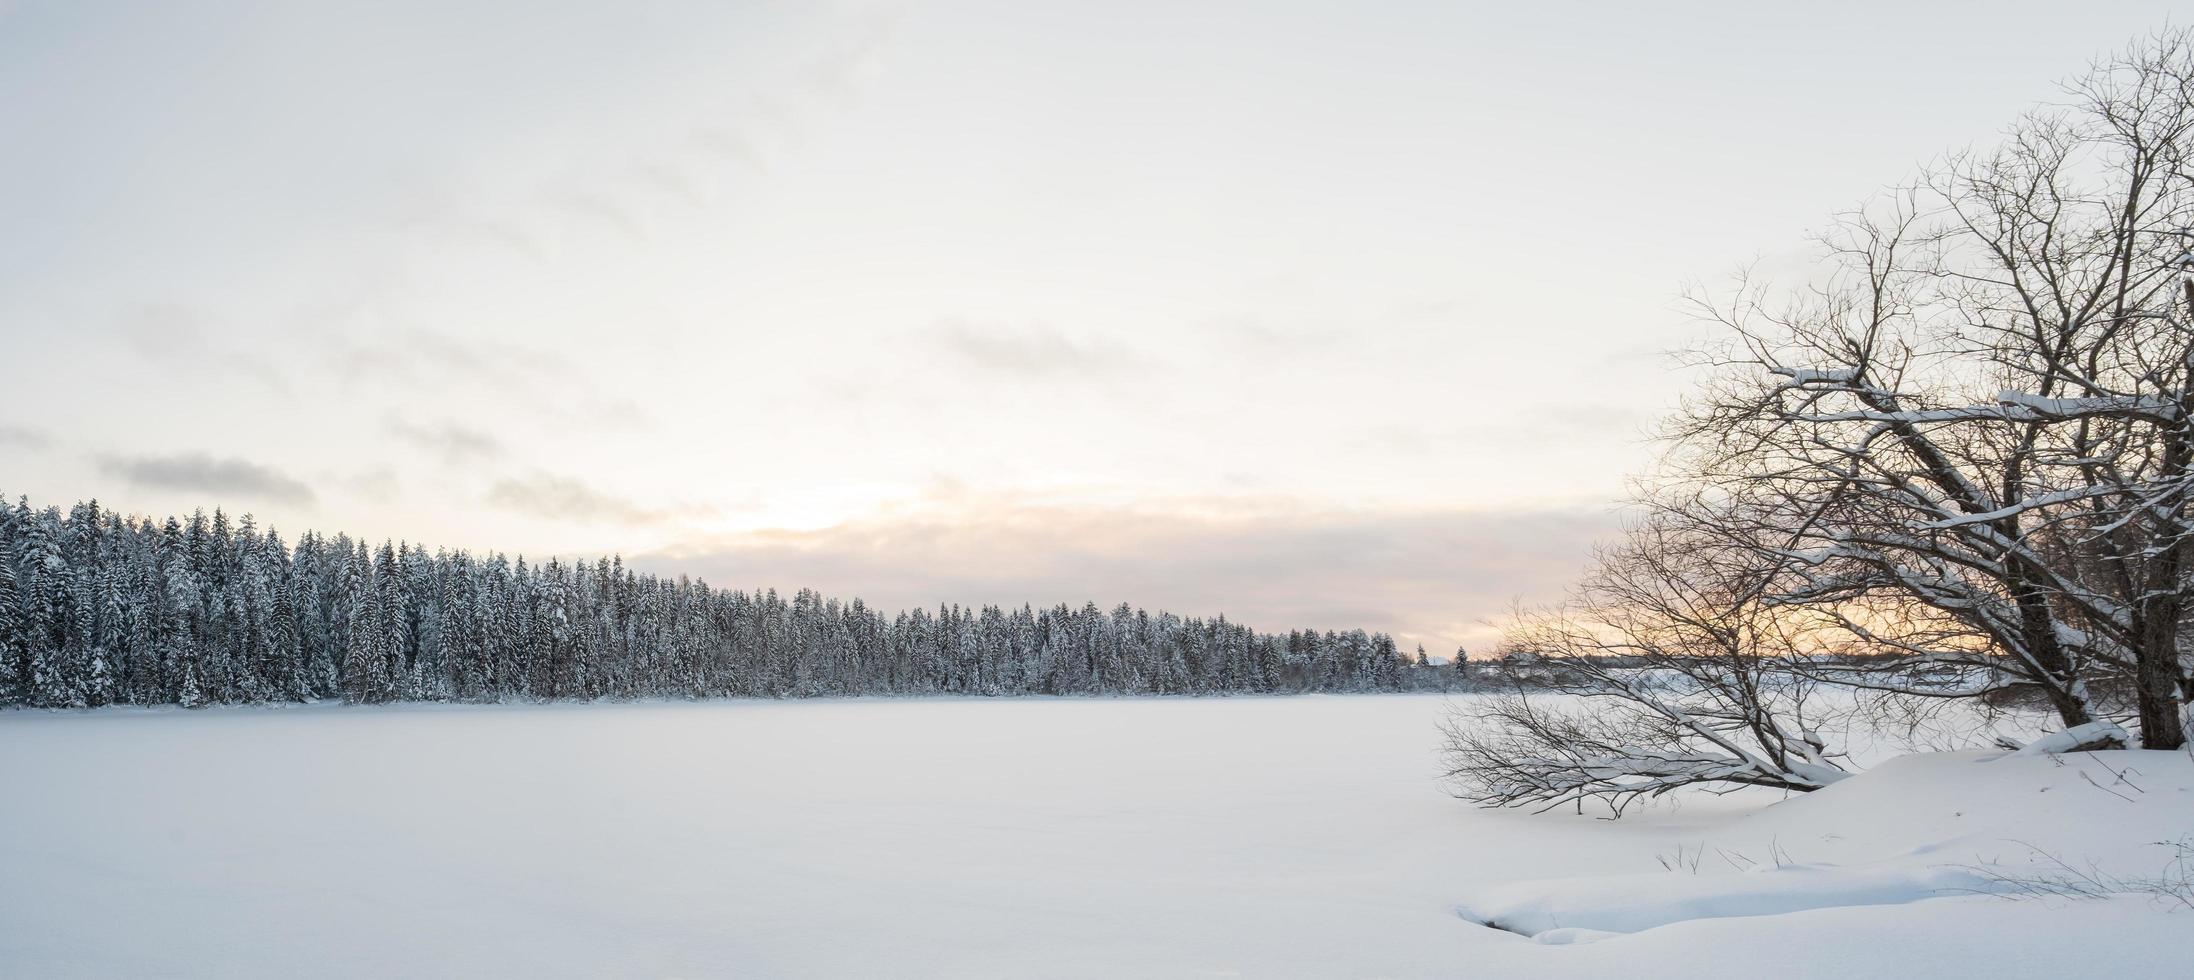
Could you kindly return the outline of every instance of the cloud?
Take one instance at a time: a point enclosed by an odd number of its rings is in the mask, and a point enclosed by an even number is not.
[[[639,216],[613,196],[608,194],[575,190],[556,193],[548,197],[551,205],[578,218],[617,232],[633,242],[645,241],[648,237],[647,228]]]
[[[218,458],[202,453],[185,453],[165,456],[103,457],[100,462],[103,471],[140,486],[228,495],[237,495],[290,503],[305,503],[314,500],[315,494],[307,485],[272,468],[238,458]]]
[[[1452,453],[1467,447],[1489,447],[1526,454],[1549,446],[1630,445],[1648,438],[1656,416],[1638,406],[1585,399],[1570,403],[1550,405],[1496,421],[1470,421],[1460,424],[1433,425],[1404,421],[1354,430],[1351,441],[1375,445],[1397,453],[1412,454]]]
[[[26,427],[0,423],[0,447],[11,447],[29,450],[43,449],[50,445],[50,441],[44,433]]]
[[[807,85],[814,93],[845,105],[856,103],[872,80],[881,72],[886,53],[895,39],[900,12],[894,9],[867,11],[861,18],[842,27],[841,32],[825,49],[807,61],[802,72]]]
[[[224,346],[207,339],[196,314],[188,308],[172,304],[153,304],[130,310],[114,323],[115,334],[129,347],[146,360],[170,370],[182,364],[252,381],[284,399],[293,396],[292,388],[273,364],[255,353]]]
[[[738,131],[724,126],[711,125],[697,128],[691,135],[690,141],[694,147],[707,153],[734,161],[754,175],[763,176],[769,174],[769,165],[755,141]]]
[[[401,484],[394,469],[386,466],[380,466],[335,477],[351,493],[383,502],[394,501],[401,493]]]
[[[634,559],[657,572],[702,575],[721,587],[809,588],[890,608],[960,604],[1128,603],[1190,615],[1225,615],[1264,630],[1362,628],[1392,632],[1407,647],[1421,642],[1435,655],[1491,642],[1489,621],[1505,614],[1516,600],[1555,600],[1583,569],[1593,543],[1615,531],[1616,515],[1598,509],[1343,511],[1268,501],[1186,500],[1119,508],[987,498],[904,509],[817,530],[772,530],[690,539]]]
[[[147,358],[170,358],[193,354],[203,343],[202,333],[189,311],[174,305],[155,304],[134,309],[120,318],[115,325],[116,333],[134,350]]]
[[[495,458],[503,452],[499,441],[487,433],[451,422],[434,425],[422,425],[408,422],[400,418],[391,418],[387,424],[388,431],[399,440],[436,456],[449,465],[458,465],[472,461]]]
[[[1110,374],[1142,367],[1145,360],[1119,343],[1078,341],[1045,327],[1006,328],[947,320],[926,332],[925,336],[955,357],[984,370],[1017,375],[1058,374]]]
[[[421,386],[437,386],[453,381],[488,383],[509,391],[537,391],[546,384],[563,382],[577,374],[566,360],[555,354],[500,341],[485,339],[464,339],[443,331],[415,328],[348,336],[333,353],[331,367],[345,381],[401,382]]]
[[[1223,341],[1227,350],[1241,354],[1251,354],[1269,358],[1300,354],[1324,354],[1350,339],[1350,331],[1330,326],[1282,325],[1261,318],[1245,315],[1234,315],[1215,319],[1210,323],[1213,334]]]
[[[578,480],[546,474],[536,474],[524,479],[502,479],[491,487],[486,500],[492,506],[554,520],[635,525],[657,524],[678,518],[705,516],[712,512],[709,508],[685,505],[666,507],[644,507],[630,500],[594,488]]]
[[[645,411],[629,397],[600,390],[589,374],[558,353],[489,338],[465,338],[436,329],[411,328],[376,332],[352,331],[328,335],[327,366],[343,383],[381,388],[394,383],[425,391],[444,391],[455,385],[482,385],[529,397],[551,388],[563,393],[560,397],[542,402],[538,415],[562,422],[605,429],[636,429],[652,424]]]

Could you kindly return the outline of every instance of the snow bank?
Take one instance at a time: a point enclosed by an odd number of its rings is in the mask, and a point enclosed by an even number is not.
[[[1994,897],[1951,897],[1904,905],[1833,907],[1762,918],[1718,918],[1694,920],[1586,945],[1551,948],[1520,939],[1470,975],[1488,977],[1621,978],[1625,980],[1697,980],[1712,977],[1771,977],[1775,980],[1856,980],[1860,978],[1987,978],[1991,980],[2183,980],[2187,973],[2182,946],[2193,916],[2165,911],[2142,899],[2124,899],[2072,902],[2016,902]]]
[[[2194,835],[2194,759],[2184,752],[2114,750],[2053,755],[1979,751],[1921,754],[1892,759],[1852,779],[1763,809],[1731,825],[1714,844],[1756,857],[1773,847],[1798,862],[1850,864],[1895,860],[1928,865],[2031,866],[2042,854],[2125,873],[2155,868],[2163,858],[2154,843]]]
[[[1712,947],[1718,960],[1740,964],[1747,954],[1799,966],[1794,975],[1932,975],[1932,962],[1955,963],[1957,975],[2024,976],[2079,975],[2174,976],[2168,951],[2194,920],[2181,902],[2130,893],[2094,900],[2005,898],[2036,891],[2023,884],[2069,874],[2107,883],[2157,875],[2177,853],[2171,842],[2194,839],[2194,758],[2185,753],[2123,750],[2054,755],[2048,745],[2088,743],[2109,732],[2074,731],[2036,751],[1936,753],[1895,758],[1870,771],[1731,821],[1663,861],[1672,871],[1512,882],[1476,890],[1457,910],[1468,920],[1531,938],[1543,946],[1586,946],[1608,950],[1606,968],[1680,956],[1689,975],[1718,975],[1696,957],[1701,947]],[[1560,960],[1513,959],[1533,971],[1588,976],[1600,969],[1547,949]],[[1825,966],[1791,954],[1800,949],[1829,958]],[[1650,969],[1622,968],[1625,975],[1660,975]],[[2108,925],[2084,933],[2072,921]],[[2078,959],[2102,954],[2110,966]]]
[[[1848,868],[1830,865],[1765,866],[1749,872],[1694,874],[1678,872],[1572,878],[1516,883],[1490,890],[1460,910],[1467,919],[1548,942],[1577,942],[1571,930],[1588,930],[1601,936],[1635,932],[1694,919],[1773,915],[1827,907],[1903,904],[1946,895],[1992,891],[1992,881],[1972,871],[1952,868]]]

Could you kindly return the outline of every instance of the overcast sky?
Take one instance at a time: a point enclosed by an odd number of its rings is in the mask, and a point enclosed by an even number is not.
[[[1749,261],[1793,262],[1809,228],[1935,153],[1986,138],[2096,54],[2165,23],[2169,4],[1091,3],[0,3],[0,491],[58,505],[93,496],[125,512],[252,511],[263,523],[541,555],[622,551],[645,568],[740,587],[816,588],[881,604],[1131,602],[1259,625],[1382,628],[1439,653],[1490,638],[1482,623],[1518,599],[1551,599],[1610,527],[1625,478],[1652,458],[1644,433],[1685,382],[1663,354],[1698,336],[1675,299]]]

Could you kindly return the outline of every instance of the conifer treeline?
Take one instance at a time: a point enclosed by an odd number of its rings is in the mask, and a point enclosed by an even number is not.
[[[1364,632],[1261,634],[1222,618],[1204,621],[1117,607],[913,610],[886,617],[857,599],[845,604],[804,589],[792,597],[716,589],[696,580],[635,574],[614,557],[589,564],[527,561],[305,533],[292,548],[272,529],[202,511],[185,520],[124,517],[93,502],[38,511],[21,499],[13,509],[0,503],[0,703],[45,706],[250,703],[338,698],[351,702],[897,694],[1163,694],[1392,690],[1427,672],[1402,659],[1389,636]]]

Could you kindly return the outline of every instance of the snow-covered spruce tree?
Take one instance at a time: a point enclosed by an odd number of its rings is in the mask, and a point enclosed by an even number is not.
[[[123,592],[122,570],[115,561],[103,561],[97,577],[95,629],[89,655],[85,688],[85,699],[88,705],[95,707],[115,702],[118,696],[118,665],[126,665],[130,655],[131,626]],[[126,697],[126,687],[119,692]]]
[[[157,588],[158,626],[154,634],[161,652],[164,693],[186,708],[205,704],[204,691],[200,684],[197,653],[199,604],[197,600],[198,586],[189,564],[187,539],[181,524],[171,515],[163,525],[155,550],[158,573],[152,584]]]
[[[0,705],[19,703],[27,699],[23,679],[27,671],[27,631],[21,607],[21,595],[16,581],[11,542],[6,536],[0,536]]]
[[[1796,667],[1813,648],[1809,625],[1761,600],[1782,570],[1757,562],[1757,553],[1666,512],[1633,526],[1620,544],[1601,550],[1593,571],[1559,608],[1519,613],[1504,637],[1509,654],[1490,668],[1505,675],[1507,690],[1444,723],[1446,764],[1457,795],[1481,805],[1548,808],[1598,799],[1620,814],[1629,803],[1686,786],[1756,786],[1810,792],[1843,777],[1838,752],[1823,740],[1821,707],[1811,696],[1817,684]]]
[[[269,570],[274,578],[268,590],[268,659],[263,668],[277,697],[283,700],[306,701],[314,697],[304,648],[296,585],[293,577],[280,574],[286,561],[280,538],[270,529],[267,537]]]
[[[19,566],[29,649],[25,674],[29,704],[47,707],[74,706],[79,696],[76,683],[67,663],[70,642],[72,574],[60,541],[66,530],[59,511],[53,507],[33,514],[24,503],[16,513],[21,536]]]
[[[384,618],[365,547],[361,541],[346,560],[343,578],[345,621],[340,690],[346,703],[373,703],[383,700],[385,659]]]
[[[1994,150],[1953,155],[1909,185],[1843,217],[1826,237],[1820,274],[1792,289],[1742,282],[1731,298],[1701,306],[1728,329],[1729,345],[1704,354],[1720,371],[1671,427],[1689,480],[1769,506],[1756,519],[1788,533],[1765,547],[1808,571],[1776,601],[1829,614],[1854,646],[1886,655],[1868,684],[1918,695],[1960,697],[2032,694],[2070,728],[2104,718],[2137,723],[2145,747],[2184,745],[2194,685],[2186,634],[2194,556],[2194,168],[2194,33],[2181,29],[2143,41],[2071,83],[2068,102],[2022,119]]]

